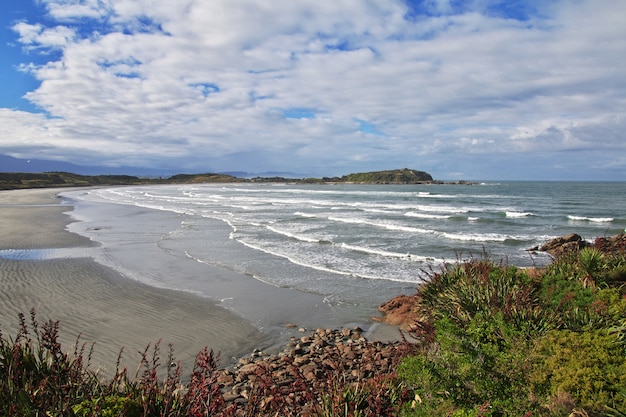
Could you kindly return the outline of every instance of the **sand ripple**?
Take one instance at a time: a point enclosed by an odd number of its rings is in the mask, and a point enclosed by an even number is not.
[[[125,357],[130,367],[134,369],[139,360],[138,351],[143,351],[147,344],[162,339],[162,346],[166,351],[168,342],[174,345],[177,358],[182,360],[188,370],[196,354],[202,347],[207,346],[222,353],[222,363],[226,364],[230,357],[244,354],[263,343],[264,336],[242,318],[214,305],[211,301],[187,294],[150,287],[119,277],[116,273],[88,258],[80,259],[62,259],[39,261],[21,261],[0,259],[0,298],[0,314],[3,333],[13,336],[17,325],[17,314],[35,308],[40,321],[47,319],[60,320],[64,347],[69,349],[82,332],[82,341],[96,341],[96,352],[94,362],[108,370],[113,367],[120,348],[125,347]]]

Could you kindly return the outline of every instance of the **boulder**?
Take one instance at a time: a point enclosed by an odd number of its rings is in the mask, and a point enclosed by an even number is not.
[[[555,238],[550,240],[539,247],[532,248],[529,250],[536,250],[549,253],[551,255],[557,257],[569,252],[578,250],[591,245],[583,239],[580,235],[573,233],[564,236]]]
[[[620,254],[626,253],[626,233],[622,233],[609,237],[598,237],[594,242],[593,247],[605,253],[612,254]]]

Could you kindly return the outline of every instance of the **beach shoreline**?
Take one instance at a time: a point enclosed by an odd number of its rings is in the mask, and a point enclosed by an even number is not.
[[[221,354],[221,362],[225,366],[256,348],[270,343],[269,338],[244,319],[206,299],[192,294],[153,287],[129,279],[88,257],[40,259],[11,259],[11,251],[53,248],[93,248],[98,245],[90,239],[65,230],[72,220],[66,213],[73,208],[58,197],[58,193],[66,189],[0,191],[0,250],[6,255],[0,257],[0,329],[4,335],[15,337],[19,324],[18,314],[22,313],[28,318],[30,309],[34,309],[38,321],[42,323],[48,320],[59,321],[61,341],[66,350],[71,350],[80,335],[80,343],[95,344],[92,365],[106,373],[113,371],[120,349],[124,348],[123,363],[133,370],[141,358],[139,353],[160,340],[163,361],[167,358],[168,345],[172,344],[176,358],[189,370],[197,353],[205,346]]]
[[[285,326],[293,322],[285,317],[282,329],[266,332],[248,319],[222,306],[215,300],[187,292],[154,286],[131,279],[88,254],[101,251],[98,240],[68,231],[68,225],[77,221],[70,216],[74,206],[71,201],[57,195],[69,189],[29,189],[0,191],[0,328],[4,334],[14,337],[19,325],[18,314],[36,310],[38,321],[59,320],[61,341],[66,350],[71,350],[80,334],[81,343],[96,343],[92,363],[107,374],[113,371],[120,349],[124,348],[123,364],[132,369],[137,365],[146,346],[161,340],[162,360],[167,357],[168,344],[172,344],[176,358],[180,360],[186,370],[190,370],[196,354],[205,346],[221,354],[221,366],[227,366],[256,349],[278,349],[284,340],[300,329]],[[319,303],[318,297],[264,284],[250,277],[238,277],[236,286],[231,286],[232,272],[225,273],[214,268],[209,269],[226,291],[236,291],[240,303],[265,303],[269,321],[279,325],[281,310],[275,303],[285,302],[285,311],[298,309],[298,303]],[[369,328],[368,337],[377,340],[395,340],[399,335],[395,328],[373,323]],[[30,250],[57,249],[76,252],[75,256],[50,256],[34,260],[29,254]],[[15,253],[27,253],[22,258],[11,256]],[[152,255],[139,252],[135,256],[139,257]],[[251,309],[250,316],[257,313]]]

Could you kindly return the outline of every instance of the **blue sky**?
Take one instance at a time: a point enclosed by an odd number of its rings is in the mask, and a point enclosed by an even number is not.
[[[306,176],[341,175],[353,172],[408,167],[427,171],[439,179],[564,180],[626,180],[626,2],[607,0],[502,1],[488,0],[273,0],[2,0],[0,8],[0,154],[27,159],[48,159],[84,165],[131,166],[189,172],[225,171],[292,172]]]

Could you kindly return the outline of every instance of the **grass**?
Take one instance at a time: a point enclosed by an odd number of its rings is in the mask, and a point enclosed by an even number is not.
[[[114,377],[105,380],[90,369],[91,348],[78,340],[73,351],[64,352],[58,341],[59,322],[38,323],[35,313],[20,316],[21,327],[13,338],[0,333],[0,415],[15,416],[305,416],[591,416],[626,416],[626,322],[625,257],[590,248],[558,258],[539,275],[483,258],[447,265],[432,274],[418,292],[415,316],[422,320],[425,344],[399,350],[391,371],[350,384],[339,372],[331,372],[314,381],[307,380],[296,366],[285,365],[291,375],[288,384],[278,383],[271,369],[259,367],[246,402],[225,402],[218,382],[219,356],[206,348],[199,352],[190,375],[186,379],[170,345],[164,355],[158,341],[140,354],[140,368],[132,375],[118,363]]]

